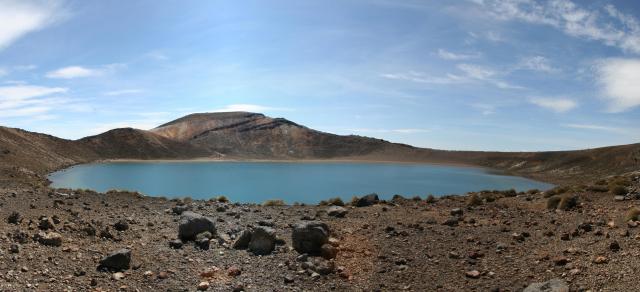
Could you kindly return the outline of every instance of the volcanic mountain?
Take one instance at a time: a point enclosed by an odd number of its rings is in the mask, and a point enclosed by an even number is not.
[[[186,116],[159,126],[149,131],[127,128],[111,130],[101,134],[72,141],[16,129],[0,127],[0,171],[31,171],[41,174],[73,164],[109,159],[192,159],[197,158],[220,159],[269,159],[273,160],[330,159],[432,163],[451,163],[487,167],[510,173],[533,177],[553,182],[576,181],[592,177],[622,173],[640,169],[640,144],[625,145],[574,151],[534,152],[505,152],[449,151],[414,147],[373,138],[352,135],[344,136],[314,130],[282,118],[271,118],[259,113],[239,112],[199,113]]]

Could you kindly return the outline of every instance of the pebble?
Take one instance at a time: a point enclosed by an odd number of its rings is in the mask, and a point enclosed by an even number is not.
[[[200,291],[205,291],[209,289],[210,285],[211,284],[207,281],[203,281],[198,284],[197,289]]]
[[[475,279],[479,278],[481,274],[480,272],[476,270],[471,270],[473,271],[468,271],[465,273],[466,277]]]

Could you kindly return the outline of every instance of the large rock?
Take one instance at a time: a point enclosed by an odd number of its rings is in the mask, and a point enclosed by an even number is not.
[[[330,232],[328,227],[325,223],[314,221],[310,221],[308,222],[302,222],[295,225],[292,234],[292,242],[294,249],[300,253],[304,253],[316,255],[320,255],[322,251],[321,247],[328,242]]]
[[[232,246],[233,249],[244,249],[248,248],[250,242],[252,237],[252,232],[249,230],[244,230],[237,238],[233,243]]]
[[[347,213],[347,209],[343,207],[337,206],[332,206],[327,209],[327,215],[334,217],[341,218],[345,217],[345,216]]]
[[[275,233],[274,229],[269,227],[263,226],[257,226],[253,231],[251,235],[251,239],[249,243],[248,247],[250,251],[257,255],[264,255],[269,254],[275,249],[276,239]]]
[[[364,207],[373,205],[378,203],[379,201],[378,195],[376,194],[370,194],[361,198],[360,197],[356,203],[356,207]]]
[[[179,224],[178,234],[180,239],[185,240],[195,240],[197,235],[203,232],[209,232],[212,234],[216,234],[215,222],[212,218],[208,217],[189,211],[182,212],[182,215]]]
[[[117,271],[129,269],[131,260],[131,250],[127,249],[120,249],[110,254],[102,259],[98,268],[100,269],[117,270]]]
[[[569,292],[569,288],[567,284],[563,280],[559,279],[553,279],[546,282],[537,283],[533,283],[526,287],[523,292]]]

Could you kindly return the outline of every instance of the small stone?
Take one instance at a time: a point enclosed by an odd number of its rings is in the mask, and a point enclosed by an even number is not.
[[[146,270],[143,274],[143,275],[145,278],[149,278],[153,277],[154,273],[153,272],[148,270],[147,272]]]
[[[293,283],[294,282],[294,278],[293,277],[289,275],[285,275],[283,278],[285,284]]]
[[[41,216],[39,220],[40,220],[38,226],[39,229],[44,230],[54,229],[55,227],[53,221],[49,218],[45,216]]]
[[[241,274],[241,270],[237,267],[235,266],[233,266],[227,269],[227,273],[229,276],[236,277],[240,275]]]
[[[471,270],[473,271],[468,271],[465,273],[466,277],[475,279],[479,278],[481,274],[480,272],[476,270]]]
[[[11,244],[9,249],[11,253],[12,253],[16,254],[20,252],[20,245],[18,244],[12,243],[14,244]]]
[[[183,246],[183,242],[181,240],[177,239],[176,239],[169,242],[169,247],[173,249],[181,249]]]
[[[120,231],[125,231],[129,229],[129,225],[127,221],[123,219],[121,220],[120,220],[113,225],[115,230]]]
[[[115,280],[119,280],[124,279],[125,275],[125,274],[121,272],[117,272],[112,275],[112,278]]]
[[[196,239],[195,243],[198,248],[202,250],[209,250],[210,246],[210,239],[206,238]]]
[[[603,264],[608,262],[608,259],[606,257],[602,256],[599,256],[595,258],[593,262],[596,264]]]
[[[46,232],[48,233],[39,232],[35,237],[38,242],[43,245],[49,246],[53,246],[58,247],[62,245],[62,236],[59,234],[55,232]]]
[[[616,241],[612,241],[609,245],[609,249],[614,252],[618,252],[621,248],[620,249],[620,244]]]
[[[99,268],[113,270],[124,270],[129,269],[131,260],[131,250],[127,249],[121,249],[114,252],[103,258],[100,262]]]
[[[197,289],[200,291],[205,291],[209,289],[210,285],[208,281],[203,281],[198,284]]]
[[[452,227],[458,226],[458,218],[454,217],[450,217],[452,218],[449,218],[442,223],[444,225]]]
[[[163,271],[160,271],[162,272],[159,272],[157,278],[160,279],[166,279],[170,276],[169,275],[167,272]]]
[[[450,215],[453,216],[462,216],[464,212],[463,211],[461,208],[455,208],[450,210]]]
[[[327,215],[330,216],[338,218],[344,218],[347,213],[348,212],[346,208],[339,206],[332,206],[327,209]]]
[[[327,243],[327,244],[322,245],[321,250],[321,256],[327,260],[332,259],[336,257],[338,252],[338,249],[332,245]]]
[[[567,284],[563,280],[559,279],[553,279],[546,282],[537,283],[533,283],[526,287],[522,292],[569,292],[569,288]]]
[[[567,264],[568,263],[568,259],[565,257],[561,256],[553,259],[554,264],[558,266],[563,266]]]

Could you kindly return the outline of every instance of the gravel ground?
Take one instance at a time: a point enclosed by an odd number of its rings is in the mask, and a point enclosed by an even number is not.
[[[0,291],[195,291],[199,289],[213,291],[520,291],[532,283],[559,279],[573,291],[632,291],[638,288],[636,272],[640,267],[640,230],[634,222],[626,222],[625,215],[629,209],[640,205],[637,199],[640,188],[638,173],[628,174],[627,196],[617,197],[596,187],[574,186],[556,197],[572,196],[576,203],[553,210],[547,208],[549,194],[533,191],[529,193],[488,192],[472,195],[444,197],[433,201],[398,198],[364,207],[344,206],[346,214],[343,218],[327,215],[328,206],[267,206],[229,203],[214,201],[170,200],[125,192],[96,193],[91,191],[54,190],[47,187],[42,177],[33,174],[29,179],[4,176],[0,183]],[[322,221],[330,228],[330,245],[337,247],[337,256],[303,256],[293,248],[292,232],[294,223]],[[168,244],[177,239],[180,216],[176,206],[210,217],[217,229],[206,250],[189,241],[177,250]],[[243,230],[254,230],[259,226],[270,226],[275,232],[277,245],[271,253],[259,256],[246,249],[233,249],[233,244]],[[123,248],[131,250],[130,268],[121,270],[99,269],[100,261],[110,253]],[[607,185],[615,178],[609,178],[599,185]]]

